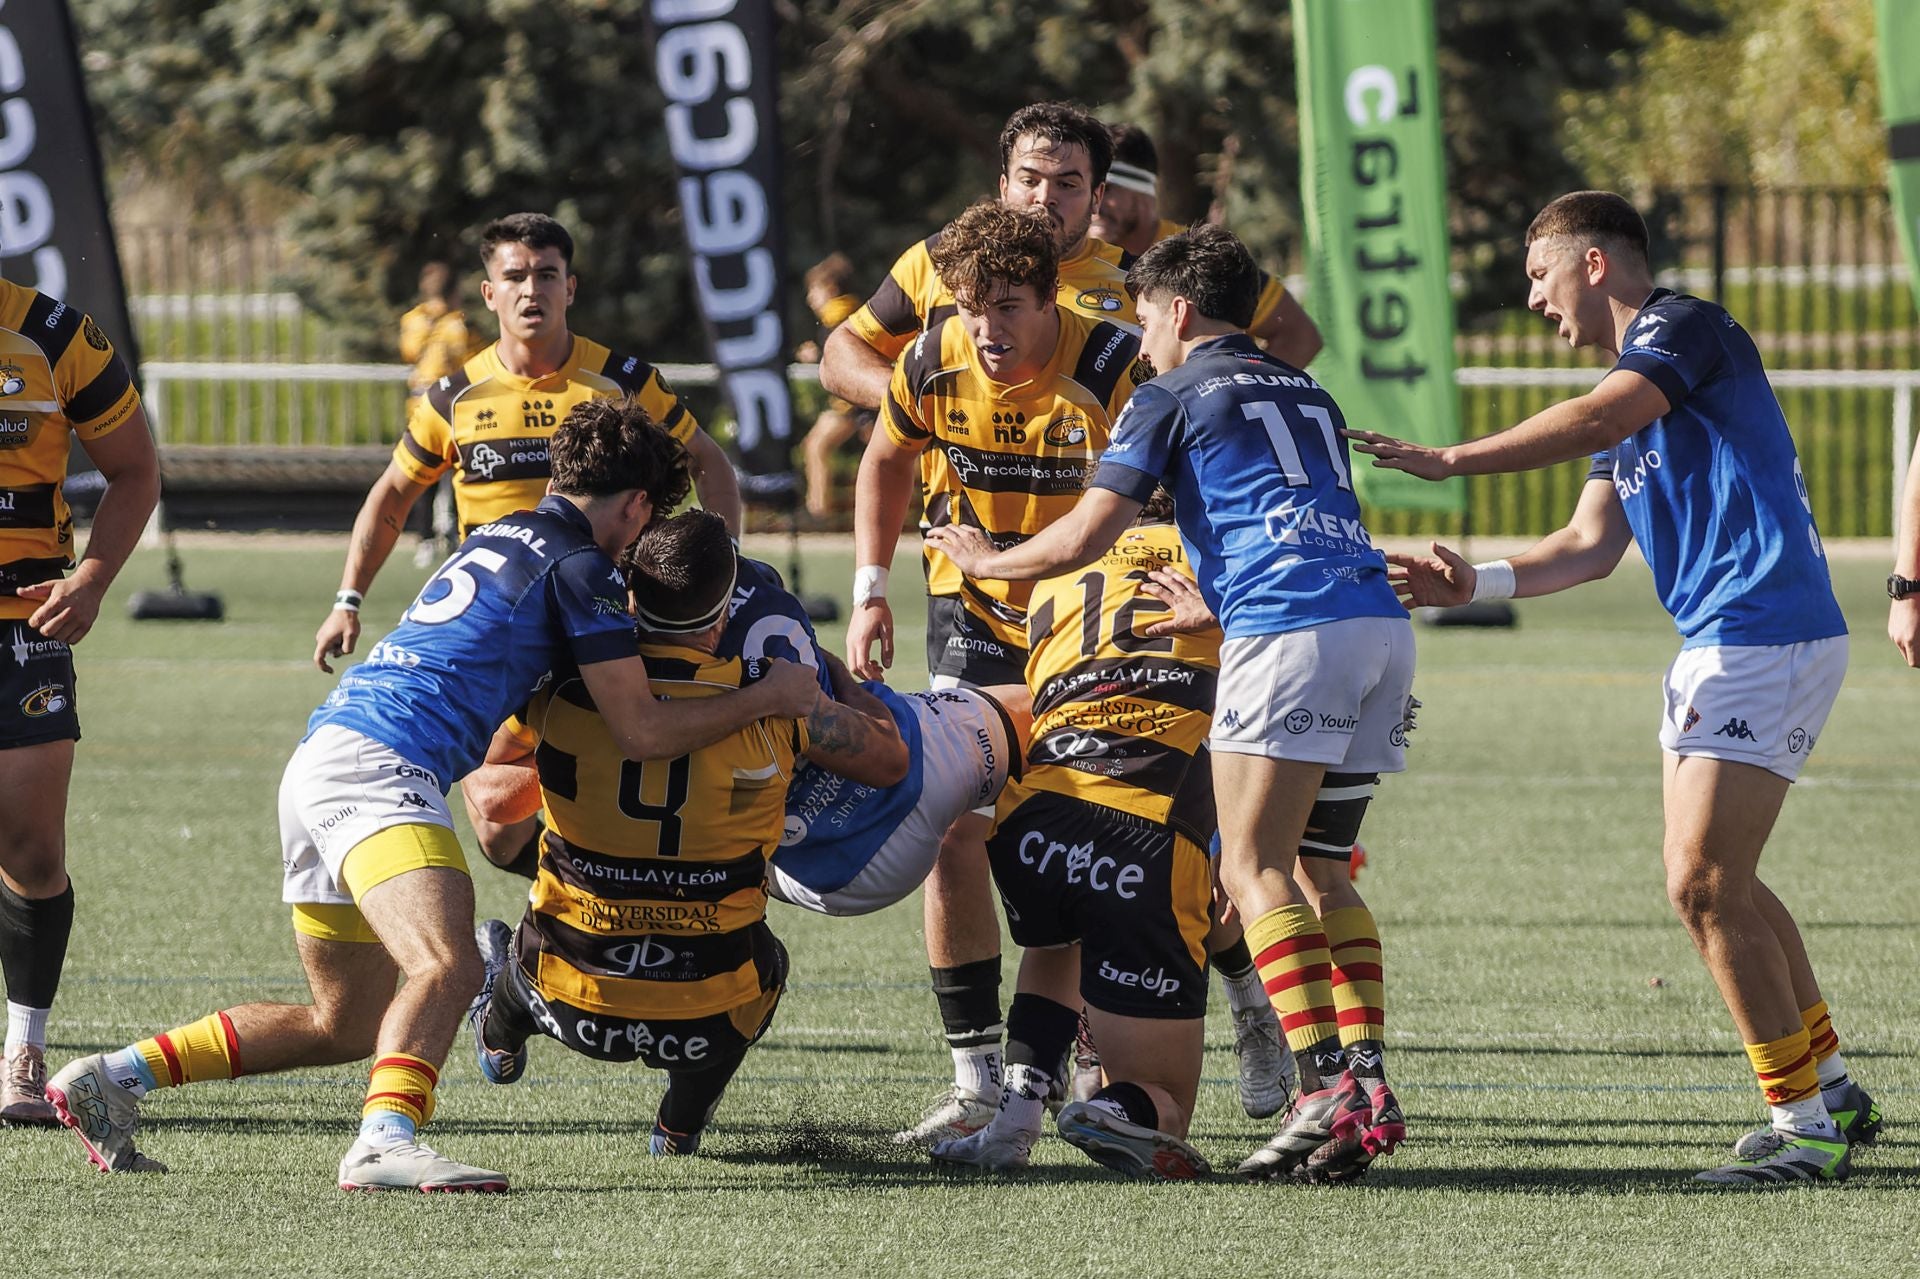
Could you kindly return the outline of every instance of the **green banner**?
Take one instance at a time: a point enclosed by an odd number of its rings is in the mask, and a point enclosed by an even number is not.
[[[1889,181],[1895,214],[1916,297],[1920,299],[1920,5],[1911,0],[1876,0],[1877,38],[1882,113],[1888,129]]]
[[[1297,73],[1311,310],[1327,341],[1312,373],[1338,399],[1348,424],[1433,446],[1459,442],[1461,425],[1454,376],[1454,304],[1450,293],[1446,187],[1431,0],[1292,0]],[[1468,493],[1459,477],[1438,484],[1375,468],[1355,458],[1363,500],[1384,509],[1464,512]]]

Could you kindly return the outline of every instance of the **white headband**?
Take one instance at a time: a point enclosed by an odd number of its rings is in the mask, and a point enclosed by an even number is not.
[[[669,635],[697,635],[709,630],[727,613],[737,581],[738,561],[736,556],[726,591],[721,594],[717,604],[700,616],[684,619],[667,618],[639,606],[636,598],[636,615],[643,629],[650,632]]]
[[[1109,184],[1157,197],[1157,178],[1154,173],[1141,167],[1116,161],[1110,164],[1107,180]]]

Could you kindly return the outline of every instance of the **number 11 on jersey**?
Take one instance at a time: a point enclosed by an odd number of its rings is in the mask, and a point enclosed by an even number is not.
[[[1291,428],[1278,403],[1264,400],[1242,403],[1244,417],[1260,423],[1268,437],[1287,483],[1291,487],[1304,487],[1312,483]],[[1351,491],[1352,485],[1331,414],[1324,407],[1302,404],[1290,406],[1319,427],[1339,490]]]

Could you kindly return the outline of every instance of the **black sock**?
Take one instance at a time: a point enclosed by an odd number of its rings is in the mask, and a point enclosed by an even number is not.
[[[1091,1101],[1108,1103],[1122,1118],[1142,1127],[1157,1130],[1159,1118],[1156,1105],[1142,1087],[1130,1082],[1111,1082],[1095,1094]]]
[[[1243,936],[1221,950],[1210,955],[1210,961],[1226,978],[1235,979],[1243,978],[1254,966],[1253,958]]]
[[[56,995],[68,947],[74,914],[74,894],[71,882],[54,897],[35,899],[22,898],[0,879],[0,970],[4,975],[8,1001],[30,1008],[50,1009]]]
[[[673,1133],[687,1135],[700,1132],[706,1125],[726,1088],[744,1060],[743,1050],[728,1061],[696,1071],[669,1071],[669,1086],[661,1101],[655,1122]]]
[[[1383,1044],[1377,1039],[1358,1040],[1344,1048],[1344,1055],[1347,1068],[1359,1079],[1384,1080],[1384,1055]]]
[[[1347,1067],[1346,1055],[1336,1034],[1320,1040],[1311,1047],[1309,1054],[1313,1073],[1323,1087],[1336,1081]]]
[[[523,979],[516,966],[511,964],[497,976],[489,1000],[482,1036],[487,1047],[495,1051],[518,1052],[540,1028],[526,1001],[522,988]]]
[[[1002,1022],[998,994],[1001,978],[1000,958],[995,957],[947,968],[930,968],[932,986],[950,1048],[959,1049],[999,1045],[1005,1027]]]
[[[1038,1068],[1054,1078],[1058,1077],[1062,1062],[1076,1037],[1080,1016],[1079,1010],[1059,1003],[1043,996],[1027,993],[1015,993],[1007,1021],[1007,1045],[1005,1059],[1009,1066],[1017,1064]]]
[[[509,862],[499,865],[501,870],[532,880],[537,877],[538,865],[545,830],[544,825],[536,821],[534,832],[519,853]]]

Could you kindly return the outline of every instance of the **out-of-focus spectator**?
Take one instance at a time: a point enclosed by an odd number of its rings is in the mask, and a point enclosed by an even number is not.
[[[408,379],[409,395],[418,395],[443,376],[453,373],[486,342],[470,331],[464,311],[459,306],[459,282],[448,263],[434,260],[422,267],[419,278],[419,302],[400,318],[399,348],[402,359],[412,367]]]
[[[832,514],[832,460],[836,451],[856,437],[864,444],[875,421],[874,411],[855,407],[835,396],[818,416],[802,442],[806,484],[806,508],[815,519],[825,519]],[[859,308],[863,299],[852,292],[854,274],[852,264],[843,254],[835,252],[811,268],[805,276],[807,303],[820,324],[817,338],[802,345],[795,354],[802,363],[817,363],[827,336]]]

